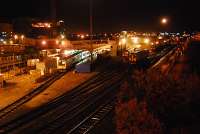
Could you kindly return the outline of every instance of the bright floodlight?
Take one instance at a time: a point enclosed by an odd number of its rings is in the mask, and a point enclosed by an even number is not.
[[[149,44],[150,40],[147,38],[145,38],[144,41],[145,44]]]
[[[18,39],[18,35],[14,35],[14,38],[17,39]]]
[[[124,38],[120,41],[122,41],[122,44],[126,44],[126,39]]]
[[[139,37],[134,37],[133,38],[132,37],[133,43],[137,44],[139,39],[137,38]]]

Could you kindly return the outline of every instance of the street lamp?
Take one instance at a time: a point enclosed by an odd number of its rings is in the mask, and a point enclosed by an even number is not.
[[[21,35],[21,43],[23,46],[23,42],[25,37],[24,35]]]

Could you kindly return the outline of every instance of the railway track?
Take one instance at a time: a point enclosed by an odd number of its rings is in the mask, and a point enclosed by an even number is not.
[[[100,105],[97,110],[92,113],[88,116],[82,121],[69,131],[64,133],[69,134],[86,134],[88,133],[98,124],[114,109],[115,100],[113,99],[110,100],[104,104]]]
[[[105,119],[106,119],[110,112],[113,110],[115,101],[111,99],[107,102],[101,105],[93,112],[83,119],[75,126],[70,130],[64,129],[61,131],[56,132],[59,134],[59,133],[72,134],[87,134],[91,132],[94,132],[95,128],[99,124]],[[165,54],[166,54],[169,52],[167,51]]]
[[[55,109],[61,105],[66,104],[63,106],[68,106],[68,108],[72,107],[74,105],[69,105],[69,103],[71,103],[69,100],[76,100],[76,98],[80,98],[78,96],[84,95],[82,94],[86,95],[93,91],[88,89],[91,89],[99,86],[103,83],[109,79],[111,79],[111,77],[109,77],[106,79],[104,78],[108,75],[111,75],[114,72],[110,72],[110,74],[108,72],[104,72],[92,78],[88,81],[78,86],[73,90],[70,92],[59,97],[48,103],[44,106],[40,107],[39,108],[28,113],[2,126],[0,126],[0,133],[7,133],[11,132],[21,126],[44,114],[53,109]],[[103,78],[103,80],[99,80]],[[66,103],[67,101],[68,103]],[[63,108],[62,106],[61,108]]]
[[[69,111],[67,110],[63,110],[62,113],[53,120],[50,122],[46,123],[46,125],[34,132],[42,134],[44,134],[49,133],[47,134],[54,133],[62,133],[61,131],[57,132],[57,130],[62,130],[63,127],[68,127],[65,129],[71,129],[71,127],[78,123],[83,118],[92,112],[108,98],[112,95],[114,90],[120,85],[119,81],[118,80],[118,84],[114,83],[111,84],[114,86],[105,86],[103,90],[97,92],[88,99],[86,99],[74,107]],[[102,87],[100,88],[102,89]]]
[[[58,73],[49,79],[44,83],[27,94],[13,103],[0,110],[0,120],[4,118],[5,117],[10,113],[15,111],[18,107],[24,104],[33,98],[37,95],[44,91],[47,88],[57,80],[61,78],[61,77],[65,75],[66,72],[60,72],[62,73]]]
[[[85,59],[81,59],[81,60],[76,62],[72,64],[65,70],[61,72],[61,71],[55,75],[54,75],[50,78],[44,83],[27,94],[16,101],[12,103],[4,108],[0,110],[0,120],[4,118],[10,113],[14,112],[18,107],[24,104],[42,92],[55,82],[55,81],[59,79],[63,76],[69,71],[73,69],[75,65]]]

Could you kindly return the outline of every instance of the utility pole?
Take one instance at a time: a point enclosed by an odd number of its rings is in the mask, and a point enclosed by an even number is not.
[[[89,16],[90,28],[90,46],[91,60],[91,64],[92,66],[93,58],[93,42],[92,44],[93,36],[93,0],[89,0],[89,10],[90,18]]]
[[[57,13],[57,4],[56,0],[51,0],[50,3],[50,10],[51,14],[50,12],[50,17],[53,23],[52,32],[50,33],[51,35],[50,34],[51,38],[54,37],[54,33],[56,30],[54,26],[56,25]]]
[[[50,2],[51,6],[50,4],[51,8],[51,18],[54,22],[56,19],[57,15],[56,4],[56,0],[51,0],[51,4]]]

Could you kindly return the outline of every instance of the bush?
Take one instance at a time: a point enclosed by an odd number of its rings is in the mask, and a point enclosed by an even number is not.
[[[116,107],[117,131],[121,134],[132,133],[136,134],[145,133],[161,133],[164,128],[176,127],[185,125],[197,119],[199,120],[200,114],[200,85],[200,81],[199,77],[195,74],[188,75],[178,79],[174,79],[173,74],[166,76],[158,72],[153,71],[149,72],[137,71],[133,73],[132,77],[127,80],[121,87],[121,89],[118,95],[118,103]],[[165,125],[161,125],[162,122]],[[163,127],[161,130],[161,126]]]
[[[153,115],[149,112],[148,113],[147,107],[145,102],[142,102],[138,103],[136,99],[132,99],[127,102],[122,103],[118,103],[116,107],[116,113],[117,129],[117,133],[120,134],[161,134],[162,132],[161,126],[159,120],[155,119]]]

